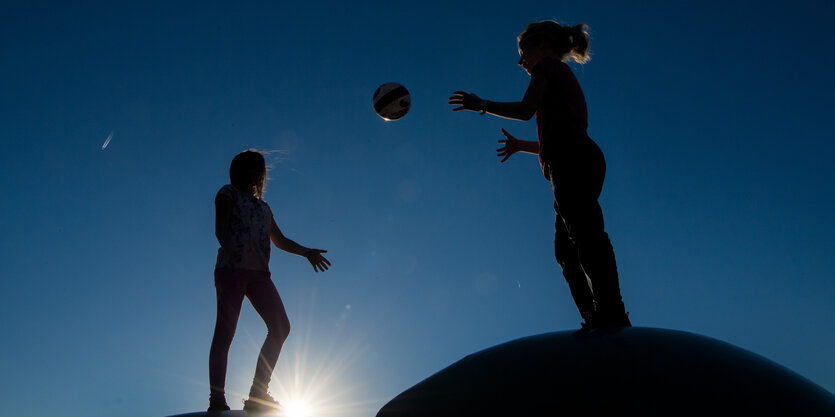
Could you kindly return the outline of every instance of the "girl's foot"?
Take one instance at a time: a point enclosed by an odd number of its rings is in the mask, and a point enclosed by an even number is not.
[[[244,402],[243,410],[250,412],[278,412],[281,408],[281,404],[268,393],[265,393],[257,397],[251,396],[250,398]]]
[[[207,411],[226,411],[231,409],[227,404],[224,395],[210,395],[209,403],[209,407]]]

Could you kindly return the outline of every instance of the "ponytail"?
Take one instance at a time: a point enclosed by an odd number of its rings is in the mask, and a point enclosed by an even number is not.
[[[567,27],[567,31],[569,36],[571,47],[569,54],[569,57],[576,62],[582,64],[587,62],[590,60],[588,26],[583,23],[571,27]]]
[[[574,26],[563,26],[552,20],[530,23],[517,39],[520,48],[530,46],[536,45],[543,41],[559,56],[562,61],[567,61],[572,60],[581,64],[588,62],[590,60],[588,27],[584,22]]]

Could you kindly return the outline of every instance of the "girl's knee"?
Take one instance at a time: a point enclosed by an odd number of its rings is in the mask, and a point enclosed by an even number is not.
[[[564,278],[569,284],[576,281],[581,280],[585,282],[586,277],[585,272],[582,267],[579,263],[568,263],[562,265],[562,272]]]
[[[277,340],[283,343],[289,335],[290,329],[290,323],[286,316],[282,318],[277,320],[268,329],[268,336]]]

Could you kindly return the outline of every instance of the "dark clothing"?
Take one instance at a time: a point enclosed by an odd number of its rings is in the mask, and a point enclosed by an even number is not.
[[[554,159],[546,164],[546,169],[550,177],[554,196],[555,222],[555,256],[562,269],[573,298],[583,318],[588,319],[597,313],[609,315],[622,314],[624,308],[621,298],[614,252],[608,235],[604,230],[604,217],[598,201],[605,176],[606,166],[602,151],[589,137],[568,141],[573,145],[563,147]]]
[[[253,386],[266,392],[281,349],[289,333],[290,325],[281,299],[270,277],[270,272],[245,269],[222,268],[215,270],[215,284],[217,295],[217,319],[209,357],[209,378],[212,395],[224,395],[228,354],[235,332],[244,297],[248,298],[257,312],[265,322],[268,330],[267,336],[261,348],[256,368]]]
[[[588,113],[584,94],[574,74],[568,65],[554,58],[547,57],[540,60],[533,69],[531,77],[544,77],[547,82],[542,100],[538,105],[536,115],[537,134],[539,143],[539,158],[541,167],[546,179],[550,180],[549,174],[545,167],[548,161],[560,152],[559,148],[569,142],[586,136],[588,121]]]
[[[551,182],[554,195],[555,223],[555,255],[580,313],[587,322],[592,319],[598,323],[628,323],[620,293],[616,263],[612,245],[604,228],[604,217],[598,201],[605,177],[606,165],[602,151],[587,134],[588,114],[585,98],[579,83],[568,65],[554,58],[547,57],[540,60],[533,69],[531,76],[545,78],[545,92],[537,108],[536,116],[540,164],[546,179]]]

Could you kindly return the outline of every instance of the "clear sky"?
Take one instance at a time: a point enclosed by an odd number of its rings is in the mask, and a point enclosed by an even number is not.
[[[215,192],[228,181],[228,164],[236,153],[249,147],[269,151],[273,166],[265,197],[284,233],[304,245],[327,249],[332,269],[315,275],[306,260],[274,249],[270,268],[293,325],[270,389],[284,402],[304,397],[317,417],[371,415],[396,394],[469,353],[522,336],[579,327],[580,319],[553,256],[553,198],[533,156],[515,155],[502,165],[494,155],[502,126],[522,139],[535,139],[535,124],[451,111],[445,99],[458,88],[495,100],[520,100],[529,78],[517,64],[516,36],[529,22],[551,18],[591,26],[593,60],[573,67],[585,91],[590,113],[590,133],[607,156],[608,172],[601,201],[619,264],[622,292],[634,325],[685,330],[724,340],[784,365],[835,392],[835,185],[835,63],[832,58],[834,2],[774,2],[510,2],[133,2],[66,2],[4,1],[0,7],[0,276],[0,398],[8,415],[159,416],[206,409],[208,397],[208,352],[215,319],[213,272],[217,245],[213,232]],[[228,401],[237,408],[249,385],[266,328],[246,302],[229,358]],[[405,119],[386,123],[373,113],[371,97],[378,84],[399,81],[412,93],[413,107]]]

